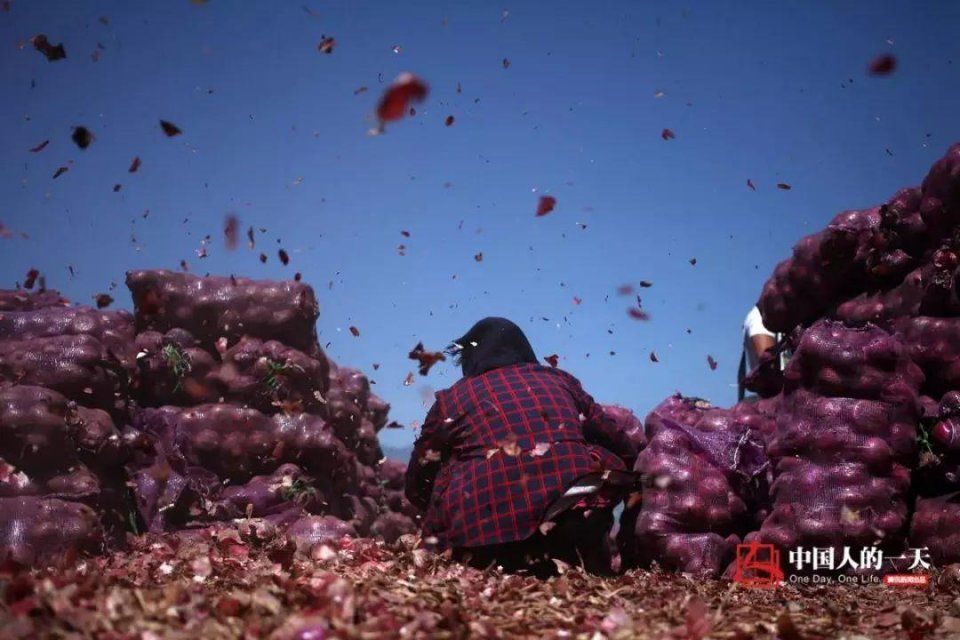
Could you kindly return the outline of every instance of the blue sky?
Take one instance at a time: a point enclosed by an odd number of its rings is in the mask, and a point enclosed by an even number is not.
[[[0,10],[0,222],[30,238],[0,239],[1,286],[11,286],[34,266],[73,300],[86,303],[116,282],[117,307],[130,307],[122,276],[128,268],[177,268],[184,258],[192,271],[282,279],[300,271],[319,293],[321,342],[336,361],[367,371],[402,423],[422,420],[430,390],[451,385],[459,375],[443,363],[410,387],[402,381],[415,366],[405,355],[419,341],[438,350],[484,315],[506,315],[523,326],[540,357],[555,353],[598,400],[623,404],[642,414],[675,390],[730,405],[740,350],[740,324],[769,273],[795,242],[841,210],[878,204],[900,187],[919,183],[928,168],[960,134],[955,117],[960,110],[960,4],[945,2],[821,2],[353,2],[310,0],[287,2],[12,1],[9,13]],[[368,136],[377,100],[389,82],[404,70],[418,74],[432,89],[415,116],[387,126],[385,135]],[[230,212],[257,229],[257,250],[224,250],[223,219]],[[631,320],[617,286],[642,280],[654,285],[639,292],[650,322]],[[50,64],[25,41],[39,32],[66,46],[67,59]],[[897,56],[898,68],[886,78],[866,75],[869,60],[885,52]],[[73,125],[87,126],[97,138],[84,152],[69,140]],[[548,217],[534,217],[538,197],[549,193],[559,202]],[[166,139],[157,125],[161,117],[180,126],[184,135]],[[386,444],[407,444],[413,431],[382,432]],[[330,56],[316,50],[322,34],[337,39]],[[205,260],[194,253],[207,233],[212,237]],[[143,161],[138,174],[126,172],[134,155]],[[276,258],[280,246],[292,256],[286,268]],[[660,139],[664,127],[676,132],[675,140]],[[51,177],[61,164],[70,170],[55,180]],[[28,150],[49,138],[39,154]],[[708,353],[720,364],[710,371]]]

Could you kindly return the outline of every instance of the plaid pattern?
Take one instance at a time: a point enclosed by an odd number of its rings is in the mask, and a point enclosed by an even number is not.
[[[406,493],[411,502],[426,510],[423,530],[445,547],[474,547],[525,540],[535,533],[548,507],[582,476],[607,470],[631,469],[638,452],[628,438],[615,427],[575,377],[563,371],[534,364],[521,364],[495,369],[478,376],[464,378],[449,389],[438,392],[414,448],[406,477]]]

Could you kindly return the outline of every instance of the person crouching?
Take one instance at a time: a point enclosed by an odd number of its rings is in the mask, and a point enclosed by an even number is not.
[[[638,452],[634,444],[605,417],[602,409],[572,375],[559,369],[540,365],[527,338],[517,325],[505,318],[483,318],[448,348],[462,369],[463,377],[449,389],[438,391],[414,447],[406,476],[406,495],[411,502],[425,511],[423,533],[441,549],[450,549],[456,559],[482,569],[496,564],[508,571],[528,571],[541,577],[554,574],[558,562],[603,574],[610,572],[610,555],[607,540],[613,521],[613,509],[636,484],[636,477],[631,471]]]

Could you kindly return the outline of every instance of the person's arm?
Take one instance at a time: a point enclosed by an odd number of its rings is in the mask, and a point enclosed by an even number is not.
[[[436,401],[429,411],[414,446],[405,476],[405,491],[407,499],[414,505],[423,511],[428,507],[433,488],[434,482],[443,462],[448,456],[447,434],[439,401]]]
[[[776,341],[773,336],[764,334],[750,336],[750,341],[757,360],[768,350],[776,346]]]
[[[570,375],[573,393],[578,407],[583,417],[582,427],[584,436],[588,443],[602,447],[622,459],[627,469],[632,469],[639,452],[637,448],[625,432],[621,431],[611,419],[607,417],[602,408],[582,387],[579,381]]]
[[[748,362],[757,363],[768,350],[776,346],[776,338],[775,334],[764,326],[762,316],[758,307],[754,306],[748,314],[744,322],[744,329],[747,345],[744,346],[752,350],[751,357],[748,358]]]

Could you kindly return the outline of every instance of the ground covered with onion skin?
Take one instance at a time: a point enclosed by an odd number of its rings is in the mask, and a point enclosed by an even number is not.
[[[6,566],[0,571],[0,637],[7,638],[257,638],[316,640],[324,638],[582,638],[771,639],[794,640],[820,638],[960,638],[960,572],[956,566],[937,573],[927,589],[831,585],[751,590],[727,581],[695,579],[652,571],[632,571],[611,580],[588,576],[573,568],[548,581],[467,568],[417,547],[411,536],[391,545],[363,539],[318,544],[306,552],[266,525],[248,522],[186,535],[145,536],[132,540],[130,550],[84,559],[65,559],[61,568],[28,571]]]

